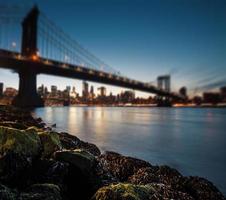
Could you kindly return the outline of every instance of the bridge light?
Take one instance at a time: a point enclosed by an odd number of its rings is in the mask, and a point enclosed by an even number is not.
[[[38,56],[35,54],[33,55],[32,56],[32,60],[37,61],[38,60]]]
[[[22,58],[21,54],[19,54],[15,57],[18,59],[22,59]]]
[[[78,67],[77,66],[76,70],[81,72],[82,70],[82,68]]]

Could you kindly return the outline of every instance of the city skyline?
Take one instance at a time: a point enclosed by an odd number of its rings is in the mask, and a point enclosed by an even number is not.
[[[105,2],[101,0],[97,1],[88,0],[82,1],[71,1],[67,0],[65,3],[55,2],[51,9],[49,9],[52,2],[47,0],[45,3],[37,1],[38,6],[45,12],[48,12],[49,19],[55,19],[57,25],[64,27],[66,32],[107,63],[120,71],[127,76],[148,82],[156,81],[157,76],[161,75],[170,74],[172,78],[172,85],[173,91],[178,91],[180,87],[186,86],[190,95],[201,92],[205,90],[213,90],[225,85],[226,63],[225,57],[226,48],[225,44],[226,40],[225,15],[225,2],[220,0],[214,1],[175,1],[172,4],[165,0],[159,1],[131,1],[111,1]],[[78,85],[78,90],[81,90],[81,81],[51,76],[40,75],[38,78],[38,85],[44,84],[49,87],[56,84],[61,90],[68,85]],[[17,75],[5,70],[1,70],[0,78],[7,86],[18,87],[18,80]],[[115,93],[126,89],[108,86],[108,91]],[[62,8],[68,11],[63,17],[59,12]],[[136,92],[136,94],[143,96],[150,94]],[[92,84],[96,87],[103,84]],[[29,1],[31,5],[34,2]]]

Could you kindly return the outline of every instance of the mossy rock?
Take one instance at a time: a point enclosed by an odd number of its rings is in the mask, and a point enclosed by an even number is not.
[[[80,149],[75,149],[77,150],[67,150],[55,152],[54,158],[55,156],[56,160],[68,163],[82,171],[84,174],[89,173],[92,169],[96,162],[96,160],[94,156],[88,152],[84,150]]]
[[[32,129],[28,130],[20,130],[12,128],[4,127],[0,126],[0,181],[9,185],[13,187],[18,185],[23,186],[23,184],[26,184],[28,172],[32,165],[32,161],[40,155],[41,143],[37,132]]]
[[[0,199],[3,200],[15,200],[19,199],[17,197],[17,192],[1,184],[0,185]]]
[[[153,188],[149,185],[136,185],[130,184],[121,183],[117,184],[113,184],[105,187],[100,188],[92,198],[92,200],[149,200],[151,195],[154,194],[154,188]]]
[[[42,156],[43,158],[47,158],[51,157],[53,153],[57,151],[62,150],[62,146],[60,141],[58,133],[52,132],[39,132],[38,134],[40,138],[42,144],[43,150]]]
[[[45,183],[47,184],[35,184],[28,188],[26,192],[21,193],[19,200],[62,200],[61,192],[59,187],[57,185],[51,184]]]
[[[174,190],[169,186],[167,186],[163,184],[155,184],[155,183],[143,185],[137,185],[125,183],[120,183],[118,184],[112,184],[108,186],[103,187],[98,190],[92,198],[92,200],[156,200],[160,199],[169,200],[175,199],[186,200],[193,200],[195,199],[188,194],[178,191]]]
[[[31,157],[36,156],[40,153],[40,149],[41,143],[38,135],[37,132],[32,129],[22,130],[0,126],[0,154],[5,154],[8,152],[27,156]]]

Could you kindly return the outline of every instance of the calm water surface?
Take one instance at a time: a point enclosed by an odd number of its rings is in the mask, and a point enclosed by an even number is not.
[[[184,175],[196,175],[208,178],[226,195],[226,109],[216,109],[172,108],[136,108],[114,107],[46,107],[36,109],[35,114],[40,117],[48,124],[52,124],[57,123],[57,131],[65,131],[77,136],[81,139],[96,144],[102,151],[109,150],[116,151],[126,155],[141,158],[158,165],[166,164],[177,169]]]

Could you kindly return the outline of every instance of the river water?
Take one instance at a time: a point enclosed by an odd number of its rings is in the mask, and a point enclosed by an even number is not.
[[[48,124],[57,124],[56,131],[65,131],[80,138],[81,139],[95,144],[103,151],[109,150],[118,152],[127,155],[140,158],[148,161],[152,164],[162,165],[165,164],[177,169],[184,175],[196,175],[204,177],[211,181],[226,195],[226,109],[204,108],[144,108],[122,107],[46,107],[36,109],[35,114],[40,117]]]

